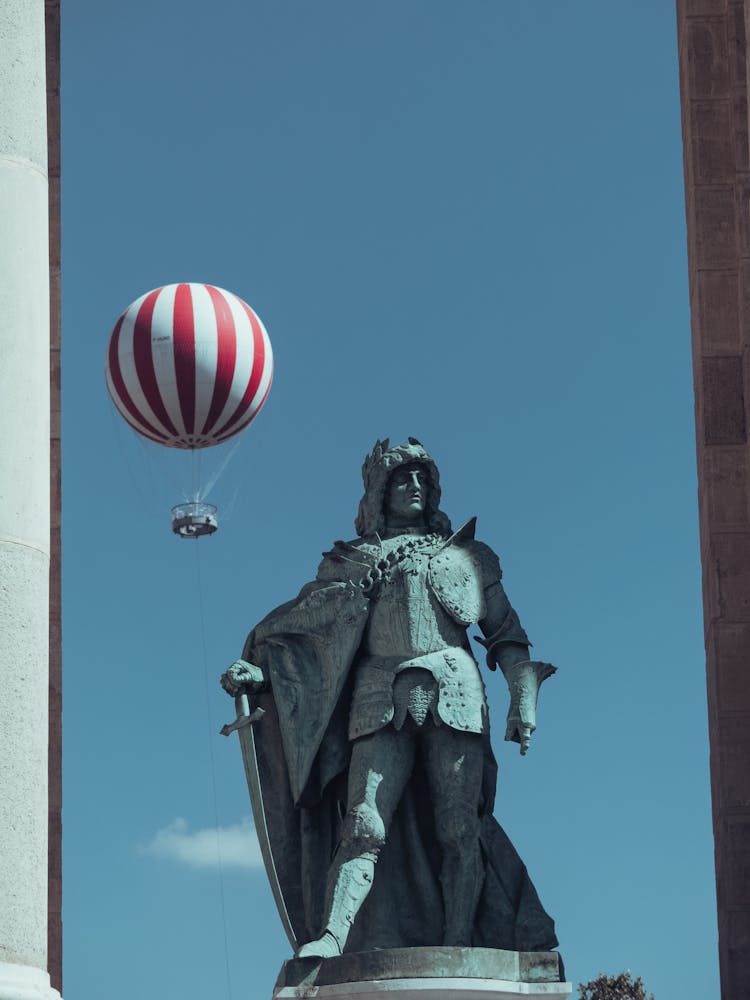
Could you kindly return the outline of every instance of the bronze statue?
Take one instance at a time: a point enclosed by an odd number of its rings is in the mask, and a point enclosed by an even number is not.
[[[482,631],[488,667],[504,671],[512,693],[506,736],[527,749],[534,726],[538,686],[555,668],[528,658],[529,640],[505,594],[498,556],[474,537],[475,518],[455,533],[441,509],[438,467],[419,442],[392,447],[379,441],[363,466],[364,492],[356,521],[357,539],[337,542],[323,557],[315,581],[304,586],[297,598],[270,613],[249,635],[241,658],[221,677],[224,689],[237,698],[240,717],[225,733],[240,727],[258,830],[280,913],[299,957],[327,958],[348,951],[427,945],[474,946],[522,951],[545,951],[557,946],[553,922],[545,912],[520,858],[492,814],[496,781],[484,685],[468,642],[467,628],[476,623]],[[247,695],[257,699],[251,715]]]

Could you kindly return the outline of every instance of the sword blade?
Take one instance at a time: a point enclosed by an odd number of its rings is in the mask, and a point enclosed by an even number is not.
[[[286,906],[278,877],[263,806],[263,795],[252,724],[246,700],[243,706],[238,705],[239,713],[236,727],[238,732],[256,832],[266,872],[283,927],[293,949],[297,948],[297,941]],[[260,711],[257,708],[253,715]]]

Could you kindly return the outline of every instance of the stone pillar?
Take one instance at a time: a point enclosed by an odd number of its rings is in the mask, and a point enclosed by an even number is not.
[[[47,970],[48,816],[48,664],[50,524],[49,264],[44,0],[0,0],[0,203],[0,317],[0,422],[5,430],[0,456],[0,767],[0,1000],[50,1000],[60,995],[50,987]]]
[[[750,162],[748,146],[748,91],[744,0],[678,0],[677,6],[693,356],[703,594],[722,1000],[737,1000],[750,996],[750,445],[748,438],[750,390]]]
[[[61,570],[61,293],[60,142],[60,0],[45,0],[46,26],[46,66],[49,232],[50,330],[50,498],[49,661],[48,875],[48,969],[52,986],[62,993],[62,671]]]

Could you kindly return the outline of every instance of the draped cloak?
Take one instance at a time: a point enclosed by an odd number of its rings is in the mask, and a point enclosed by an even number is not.
[[[286,907],[298,944],[316,938],[323,930],[326,880],[340,837],[346,806],[347,776],[351,747],[347,732],[352,686],[361,642],[368,618],[369,600],[352,580],[326,580],[324,572],[294,599],[271,612],[249,635],[242,657],[262,668],[271,686],[257,698],[266,715],[253,728],[267,824],[278,877]],[[345,952],[441,944],[444,918],[440,880],[441,854],[434,833],[434,815],[426,778],[419,760],[395,814],[377,864],[373,886],[354,923]],[[497,767],[486,731],[482,798],[479,804],[481,850],[485,873],[472,935],[472,946],[524,951],[550,950],[557,945],[553,922],[543,908],[523,863],[493,813]]]

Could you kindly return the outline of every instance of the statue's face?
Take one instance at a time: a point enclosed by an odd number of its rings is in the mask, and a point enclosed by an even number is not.
[[[423,522],[426,506],[428,483],[428,473],[421,463],[408,463],[397,468],[390,477],[387,487],[385,509],[387,521],[393,524],[411,524]]]

